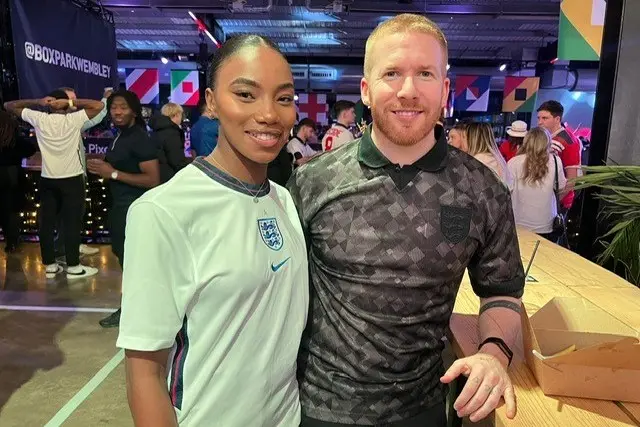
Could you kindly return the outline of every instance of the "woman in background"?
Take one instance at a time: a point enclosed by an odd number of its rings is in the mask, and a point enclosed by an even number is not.
[[[457,122],[449,132],[448,139],[449,144],[456,148],[466,152],[468,148],[467,145],[467,133],[468,123],[462,122]]]
[[[514,178],[511,188],[514,216],[517,224],[554,242],[558,239],[553,234],[553,223],[558,211],[554,189],[557,175],[557,185],[559,192],[564,189],[567,181],[565,177],[561,161],[555,154],[551,154],[551,137],[548,131],[539,127],[528,132],[518,154],[508,162],[508,168]]]
[[[487,123],[479,123],[475,122],[468,125],[467,132],[467,153],[481,162],[491,169],[495,174],[505,185],[509,186],[510,182],[510,174],[507,169],[505,160],[500,153],[496,143],[491,125]]]
[[[20,188],[19,184],[22,171],[21,164],[23,159],[32,156],[36,151],[36,145],[19,136],[17,123],[9,113],[0,110],[0,223],[5,241],[5,253],[11,253],[17,250],[19,235],[19,210]]]
[[[518,152],[523,143],[524,139],[527,133],[527,123],[523,121],[514,121],[511,126],[507,128],[508,140],[500,145],[499,149],[504,158],[507,162],[517,155]]]

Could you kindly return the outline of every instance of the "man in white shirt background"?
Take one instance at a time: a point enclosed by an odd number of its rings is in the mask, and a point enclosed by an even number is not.
[[[106,107],[107,99],[113,92],[113,88],[105,88],[103,96],[101,100],[105,106],[100,113],[86,122],[81,131],[85,132],[101,123],[107,115],[107,111]],[[56,224],[57,236],[56,234],[55,245],[56,261],[60,264],[66,264],[66,259],[65,254],[64,243],[60,237],[64,235],[63,227],[60,215]],[[81,136],[79,143],[79,148],[84,169],[85,187],[85,195],[86,193],[86,152],[83,140]],[[99,249],[80,243],[79,250],[80,255],[93,255],[99,252]],[[65,92],[70,100],[77,101],[77,95],[74,88],[69,87],[58,88]],[[77,111],[77,107],[69,107],[69,112]],[[84,204],[83,206],[82,218],[84,216]]]
[[[350,129],[350,127],[354,125],[356,120],[355,105],[352,101],[344,100],[340,100],[335,103],[333,108],[334,112],[335,121],[332,126],[325,134],[322,140],[322,151],[330,151],[355,139]]]
[[[101,101],[80,99],[74,101],[62,90],[55,90],[48,96],[40,100],[19,100],[5,103],[5,109],[18,116],[34,127],[42,158],[42,169],[40,183],[40,228],[39,233],[42,261],[45,265],[47,278],[52,278],[65,270],[55,261],[54,233],[57,216],[61,214],[64,237],[68,279],[88,277],[98,273],[96,268],[81,265],[79,259],[79,249],[85,197],[84,169],[79,145],[82,129],[87,121],[98,115],[105,107]],[[35,107],[48,108],[48,112],[34,110]],[[68,112],[74,108],[81,111]]]
[[[312,149],[308,144],[309,140],[316,134],[316,123],[311,119],[307,118],[303,118],[297,125],[295,136],[291,138],[287,144],[286,149],[294,158],[294,164],[296,167],[305,164],[312,158],[319,153]]]

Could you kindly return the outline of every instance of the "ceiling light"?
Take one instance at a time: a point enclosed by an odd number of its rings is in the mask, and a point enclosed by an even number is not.
[[[506,70],[507,66],[507,65],[508,64],[504,63],[500,65],[499,70],[499,71],[504,72]]]
[[[448,72],[450,70],[451,66],[450,64],[447,64],[446,69]]]
[[[169,61],[170,60],[165,57],[163,55],[160,59],[162,63],[166,65],[166,63],[167,65]]]

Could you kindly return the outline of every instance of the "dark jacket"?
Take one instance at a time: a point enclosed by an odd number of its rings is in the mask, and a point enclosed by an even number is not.
[[[176,173],[190,163],[190,159],[186,158],[184,152],[184,148],[185,138],[184,133],[180,127],[171,121],[168,117],[161,115],[156,115],[149,120],[149,126],[152,130],[151,139],[158,149],[158,157],[160,168],[160,174],[161,182],[164,183],[171,179]]]

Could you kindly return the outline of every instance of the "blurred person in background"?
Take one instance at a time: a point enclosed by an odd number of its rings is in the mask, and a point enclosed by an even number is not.
[[[81,134],[86,122],[95,117],[103,110],[104,105],[101,101],[81,99],[69,99],[67,92],[57,89],[41,100],[19,100],[5,103],[6,109],[34,127],[42,158],[42,169],[40,181],[40,228],[39,233],[42,261],[46,268],[47,279],[65,271],[63,267],[57,263],[55,255],[55,228],[59,215],[61,217],[67,265],[66,274],[68,280],[87,277],[97,274],[98,269],[80,264],[79,253],[85,198],[85,173],[80,146]],[[36,111],[35,107],[47,108],[49,112]]]
[[[26,139],[19,136],[17,121],[8,113],[0,110],[0,223],[5,241],[5,253],[12,253],[17,250],[19,239],[19,216],[20,198],[25,196],[20,192],[19,184],[22,171],[21,163],[23,159],[31,156],[36,152],[37,146]]]
[[[501,154],[507,162],[517,155],[519,150],[522,145],[527,132],[528,127],[526,122],[517,120],[513,122],[507,129],[508,140],[500,145],[499,149]]]
[[[352,101],[344,100],[339,100],[334,104],[333,108],[336,121],[332,124],[331,128],[327,130],[322,140],[322,151],[328,151],[337,148],[355,139],[350,129],[354,125],[356,120],[355,105]]]
[[[449,132],[448,139],[448,143],[454,147],[461,150],[466,152],[468,150],[467,143],[467,133],[468,123],[464,122],[457,122]]]
[[[508,186],[511,178],[504,159],[500,153],[496,143],[491,125],[487,123],[479,123],[475,122],[468,125],[467,132],[467,153],[475,158],[491,169],[502,182]]]
[[[124,268],[124,249],[127,214],[130,206],[135,201],[149,189],[159,185],[160,181],[159,165],[157,160],[158,150],[149,137],[146,129],[146,125],[142,116],[142,107],[139,99],[135,93],[123,90],[113,93],[108,100],[107,106],[111,119],[118,130],[118,134],[109,148],[104,160],[92,159],[88,161],[88,171],[108,181],[112,197],[112,206],[109,216],[109,229],[112,251],[118,259],[120,266]],[[118,327],[120,319],[120,308],[113,313],[99,322],[103,328]]]
[[[185,153],[185,137],[184,132],[181,126],[184,114],[183,108],[177,104],[169,102],[161,108],[161,113],[152,117],[149,122],[149,126],[152,130],[151,140],[158,149],[158,158],[160,169],[161,184],[167,182],[180,170],[190,163],[190,159],[186,158]]]
[[[287,151],[294,157],[294,166],[300,166],[308,162],[308,161],[319,153],[309,146],[310,141],[311,143],[316,135],[316,124],[311,118],[303,118],[296,126],[295,136],[290,139],[286,146]]]
[[[561,160],[551,150],[551,135],[545,128],[537,127],[528,132],[517,155],[510,160],[507,166],[514,179],[511,187],[512,195],[512,202],[516,224],[538,234],[547,239],[556,242],[559,236],[553,235],[553,223],[558,211],[555,192],[555,186],[561,193],[557,196],[562,198],[567,181],[563,169]]]
[[[200,104],[200,110],[201,116],[191,129],[190,138],[191,149],[195,152],[197,156],[208,156],[213,151],[217,144],[219,129],[219,121],[215,118],[214,118],[205,101],[203,100]]]

